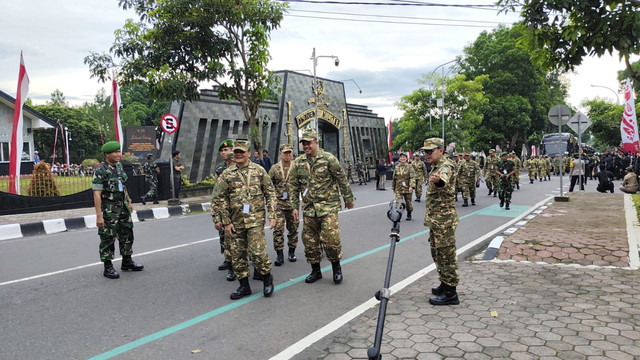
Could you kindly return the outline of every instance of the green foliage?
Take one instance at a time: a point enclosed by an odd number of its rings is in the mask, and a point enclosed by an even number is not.
[[[91,158],[90,158],[83,160],[82,163],[81,163],[84,168],[94,167],[100,163],[99,160]]]
[[[640,80],[640,73],[633,70],[629,61],[629,54],[640,54],[640,1],[602,0],[596,1],[590,0],[500,0],[496,3],[505,12],[519,10],[526,29],[520,39],[532,52],[534,58],[546,67],[565,70],[571,70],[582,63],[583,58],[588,56],[618,53],[620,57],[625,59],[629,73],[635,80]]]
[[[618,72],[618,79],[620,88],[618,92],[623,92],[624,86],[628,78],[632,78],[631,73],[626,69]],[[640,81],[631,81],[632,86],[634,91],[634,95],[640,93]],[[637,61],[631,64],[632,70],[635,72],[640,72],[640,61]],[[616,90],[618,89],[613,89]]]
[[[58,88],[51,93],[51,101],[47,101],[47,105],[50,105],[62,107],[68,107],[69,105],[65,98],[64,94]]]
[[[606,102],[602,100],[597,99],[586,101],[582,104],[589,108],[588,115],[592,122],[592,124],[589,129],[595,140],[594,147],[599,149],[603,149],[615,146],[619,146],[621,141],[620,126],[621,119],[624,108],[624,105],[617,105]],[[636,104],[636,113],[640,110]]]
[[[188,184],[185,185],[185,188],[207,187],[213,188],[215,184],[215,176],[212,174],[210,174],[202,180],[202,181],[195,184],[192,184],[187,181]],[[186,177],[185,175],[185,179],[186,181]]]
[[[46,162],[42,161],[34,166],[33,175],[28,187],[28,195],[36,197],[53,197],[60,196],[60,192],[58,189],[56,182],[53,178],[50,167]]]

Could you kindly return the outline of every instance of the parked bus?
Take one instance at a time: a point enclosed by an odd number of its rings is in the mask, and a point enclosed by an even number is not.
[[[578,153],[578,143],[576,138],[570,133],[555,133],[544,135],[540,145],[540,155],[549,155],[552,159],[557,154],[562,154],[562,156],[569,156],[574,153]]]

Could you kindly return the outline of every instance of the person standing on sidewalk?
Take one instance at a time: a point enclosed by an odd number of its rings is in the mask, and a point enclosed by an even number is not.
[[[424,141],[424,145],[421,149],[425,154],[425,158],[432,166],[427,184],[426,201],[426,211],[424,225],[429,227],[429,241],[431,254],[437,269],[440,286],[430,289],[435,297],[428,299],[431,305],[455,305],[460,304],[456,289],[459,281],[458,267],[455,240],[455,233],[459,220],[454,202],[456,178],[455,165],[444,156],[444,141],[440,138],[430,138]]]
[[[118,279],[119,275],[113,267],[112,262],[114,255],[116,237],[119,242],[119,251],[123,258],[120,270],[142,271],[145,266],[135,263],[132,259],[132,246],[134,241],[133,224],[131,216],[132,210],[131,200],[126,189],[127,177],[120,162],[121,158],[120,144],[114,140],[103,145],[101,150],[105,155],[105,161],[95,167],[92,184],[96,221],[100,238],[99,252],[101,260],[104,264],[104,276],[111,279]]]
[[[214,214],[217,209],[211,208],[214,225],[219,234],[220,248],[221,253],[224,255],[224,260],[222,264],[218,266],[218,270],[221,271],[227,270],[226,279],[228,281],[232,281],[236,280],[236,276],[232,266],[232,262],[231,251],[229,241],[225,241],[225,232],[220,219],[215,217]],[[233,156],[233,139],[225,139],[219,146],[219,154],[223,161],[217,164],[215,171],[216,181],[224,171],[234,163]]]
[[[173,166],[174,194],[174,198],[179,199],[179,194],[181,187],[182,178],[181,176],[185,166],[181,163],[180,158],[181,158],[180,151],[177,150],[172,153],[173,162],[172,165]]]
[[[309,129],[305,129],[300,140],[304,151],[293,163],[290,171],[289,186],[293,217],[295,222],[300,221],[298,212],[301,196],[303,204],[303,222],[302,239],[305,249],[305,256],[312,269],[311,273],[305,279],[305,283],[313,283],[322,278],[322,274],[320,265],[323,249],[327,259],[331,262],[333,271],[333,280],[335,284],[340,284],[343,280],[340,262],[342,255],[340,232],[338,220],[338,212],[341,208],[340,199],[341,194],[347,209],[353,209],[355,199],[349,185],[343,169],[335,156],[319,148],[316,131]]]
[[[415,201],[419,203],[422,196],[422,187],[428,175],[425,163],[422,160],[420,154],[416,153],[413,158],[413,162],[410,164],[414,167],[415,177],[413,187],[416,197]]]
[[[276,204],[277,220],[273,234],[273,241],[277,256],[274,266],[280,266],[284,264],[284,256],[283,252],[284,246],[284,234],[285,224],[287,229],[288,249],[288,260],[295,263],[297,260],[295,253],[298,241],[298,221],[294,221],[289,194],[289,177],[293,154],[293,147],[288,144],[281,144],[279,150],[280,161],[272,166],[269,171],[269,175],[275,188],[277,201]]]
[[[234,140],[233,150],[235,163],[222,173],[217,182],[213,191],[212,206],[216,211],[214,218],[219,219],[225,230],[225,241],[229,240],[231,245],[232,265],[241,286],[230,295],[230,299],[235,300],[251,294],[251,290],[248,278],[249,274],[248,257],[252,259],[256,270],[263,278],[263,293],[264,297],[270,297],[274,291],[273,280],[271,273],[271,263],[266,251],[265,228],[265,207],[267,207],[270,230],[276,225],[275,201],[275,191],[270,178],[263,167],[250,161],[250,142],[246,140]]]
[[[404,201],[406,206],[407,214],[406,220],[408,221],[412,220],[412,212],[413,208],[411,200],[412,200],[413,185],[416,181],[416,176],[414,167],[407,162],[408,158],[404,152],[399,155],[399,162],[394,171],[392,183],[392,189],[395,195],[396,203]]]
[[[576,182],[580,181],[580,190],[584,191],[584,183],[585,165],[583,161],[578,154],[574,154],[573,159],[570,165],[569,176],[571,177],[571,181],[570,185],[569,192],[573,192]]]
[[[141,201],[143,205],[146,205],[147,198],[152,199],[154,204],[158,204],[157,193],[158,178],[157,176],[160,171],[159,167],[155,161],[153,161],[153,154],[149,152],[146,156],[147,161],[143,165],[142,169],[145,177],[145,182],[149,187],[149,191],[145,195],[141,196]]]

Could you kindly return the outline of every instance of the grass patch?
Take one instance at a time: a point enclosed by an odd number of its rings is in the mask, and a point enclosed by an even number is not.
[[[640,220],[640,193],[635,193],[637,194],[632,194],[632,198],[637,214],[639,222]]]
[[[55,181],[60,192],[61,197],[62,196],[73,194],[92,188],[92,176],[54,176]],[[27,176],[22,176],[20,182],[20,195],[28,196],[28,188],[31,181],[31,175]],[[5,178],[6,179],[0,179],[0,191],[4,192],[8,192],[9,184],[9,180]]]

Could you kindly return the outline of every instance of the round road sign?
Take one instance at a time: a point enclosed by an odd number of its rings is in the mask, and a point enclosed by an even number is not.
[[[173,133],[178,129],[179,125],[177,118],[173,114],[167,113],[169,114],[164,114],[161,119],[161,126],[164,132],[168,134],[172,134]]]

